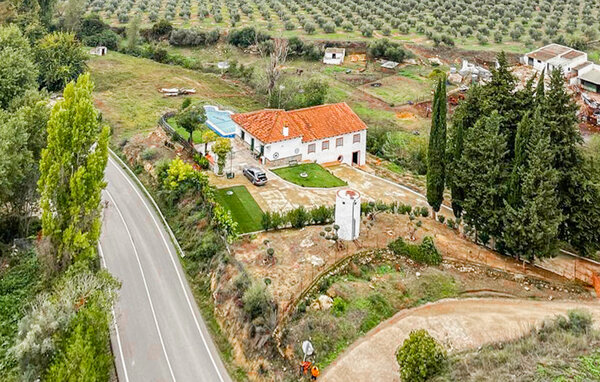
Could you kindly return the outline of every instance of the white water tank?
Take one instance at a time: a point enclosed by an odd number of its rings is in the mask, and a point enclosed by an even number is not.
[[[342,189],[337,192],[336,198],[335,217],[335,224],[339,226],[338,235],[341,240],[354,240],[358,238],[360,230],[361,214],[361,202],[360,193],[357,191],[349,189]]]

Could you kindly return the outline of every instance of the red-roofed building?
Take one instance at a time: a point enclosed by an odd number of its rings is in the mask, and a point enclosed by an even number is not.
[[[232,120],[238,125],[237,135],[250,146],[251,150],[259,155],[265,164],[272,166],[286,165],[292,161],[308,161],[322,163],[338,161],[347,164],[364,165],[366,157],[366,133],[367,127],[346,103],[336,103],[288,111],[277,109],[267,109],[246,113],[231,115]]]

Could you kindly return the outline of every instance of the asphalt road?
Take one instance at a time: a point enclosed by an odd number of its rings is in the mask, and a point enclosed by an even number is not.
[[[112,336],[112,345],[119,382],[156,381],[193,381],[230,382],[229,377],[199,312],[179,261],[177,253],[161,220],[144,193],[115,159],[109,158],[106,173],[107,186],[103,194],[103,199],[107,205],[103,216],[103,229],[100,241],[100,251],[104,264],[112,274],[123,283],[114,309],[115,327]]]

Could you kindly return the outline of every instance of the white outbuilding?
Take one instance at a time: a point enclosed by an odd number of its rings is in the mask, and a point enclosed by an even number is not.
[[[351,189],[340,189],[336,195],[335,218],[335,224],[339,226],[338,235],[341,240],[354,240],[359,237],[361,216],[361,197],[359,192]]]
[[[343,48],[337,48],[331,47],[325,49],[324,57],[323,59],[323,63],[331,65],[339,65],[343,64],[345,56],[345,49]]]

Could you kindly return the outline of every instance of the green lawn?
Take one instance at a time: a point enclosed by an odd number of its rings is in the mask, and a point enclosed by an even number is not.
[[[182,137],[187,140],[189,139],[189,133],[183,128],[178,125],[174,117],[172,117],[167,119],[167,123]],[[192,137],[195,144],[203,143],[202,140],[202,135],[206,130],[206,128],[202,127],[193,132]]]
[[[285,180],[304,187],[320,187],[324,188],[345,186],[347,183],[335,176],[318,164],[312,163],[307,164],[302,164],[271,170]],[[306,173],[308,177],[300,177],[301,173]]]
[[[216,190],[216,201],[220,204],[231,211],[233,219],[238,223],[238,228],[240,233],[247,233],[262,230],[262,225],[261,221],[263,212],[245,186],[235,186],[235,187],[219,189]],[[234,193],[228,196],[228,191],[232,191]]]

